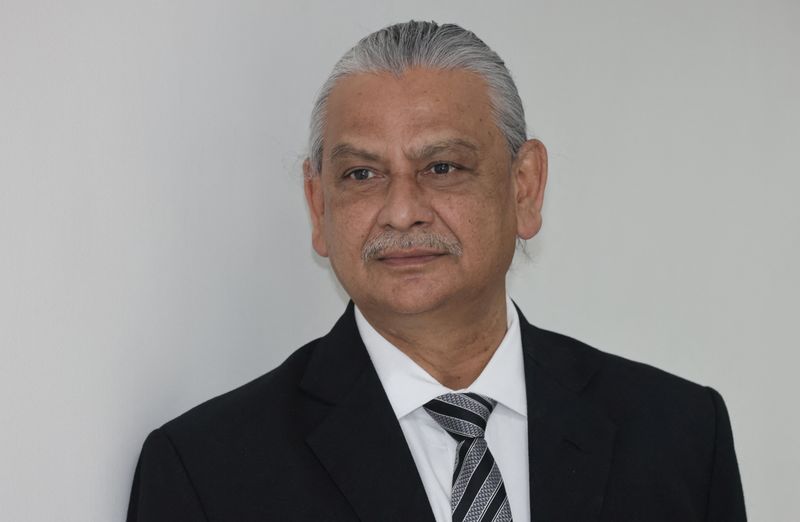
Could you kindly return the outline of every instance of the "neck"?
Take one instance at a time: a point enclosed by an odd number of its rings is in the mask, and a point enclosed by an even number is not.
[[[506,294],[504,286],[500,291],[486,299],[472,299],[468,305],[446,306],[425,313],[410,315],[383,313],[359,308],[371,325],[385,338],[409,357],[443,385],[453,390],[465,388],[475,381],[491,358],[505,335],[507,328]]]

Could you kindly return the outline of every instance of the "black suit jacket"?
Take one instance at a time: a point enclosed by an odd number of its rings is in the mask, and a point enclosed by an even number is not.
[[[204,403],[152,432],[145,442],[135,474],[128,514],[128,522],[315,521],[434,522],[432,512],[406,441],[356,328],[352,302],[329,334],[300,348],[276,369],[242,387]],[[656,369],[599,351],[578,341],[531,326],[520,314],[527,390],[531,510],[533,522],[692,521],[737,522],[745,520],[744,504],[728,414],[719,393]]]

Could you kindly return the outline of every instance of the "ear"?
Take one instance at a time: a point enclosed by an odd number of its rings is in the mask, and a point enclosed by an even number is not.
[[[530,239],[538,233],[542,225],[542,211],[548,164],[546,148],[541,141],[533,139],[525,142],[519,150],[513,162],[512,171],[514,178],[516,194],[517,235],[523,239]]]
[[[321,173],[316,172],[307,158],[303,163],[304,185],[304,190],[306,199],[310,213],[312,228],[312,245],[317,254],[323,257],[328,257],[328,251],[324,231],[324,197],[322,184]]]

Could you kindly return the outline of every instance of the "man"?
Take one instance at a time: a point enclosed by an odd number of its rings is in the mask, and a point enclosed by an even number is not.
[[[518,239],[529,239],[539,231],[547,169],[546,150],[540,141],[526,139],[523,109],[514,83],[500,58],[473,34],[455,25],[409,22],[371,33],[341,59],[322,90],[312,115],[310,156],[305,163],[305,191],[312,218],[314,250],[329,261],[352,301],[329,334],[300,348],[279,367],[251,383],[208,402],[155,430],[146,440],[135,476],[128,521],[571,521],[744,521],[746,517],[728,415],[718,393],[650,367],[600,352],[577,341],[530,325],[506,295],[505,279]]]

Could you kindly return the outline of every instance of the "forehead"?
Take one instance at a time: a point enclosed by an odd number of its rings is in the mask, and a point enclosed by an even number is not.
[[[495,147],[501,135],[494,122],[487,86],[480,76],[470,71],[415,68],[398,77],[388,72],[354,74],[343,78],[337,82],[327,101],[324,136],[325,156],[329,155],[331,149],[341,142],[356,143],[382,152],[394,146],[405,148],[423,146],[432,140],[449,139],[461,139],[475,143],[481,149]]]

